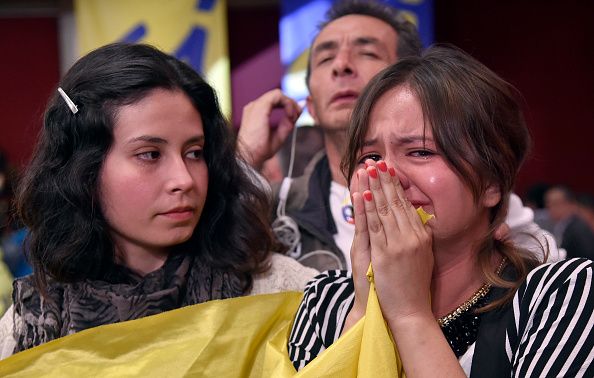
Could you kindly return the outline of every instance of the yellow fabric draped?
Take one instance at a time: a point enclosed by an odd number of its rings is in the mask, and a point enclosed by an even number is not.
[[[387,377],[405,378],[404,372],[400,358],[390,332],[383,318],[375,289],[372,268],[370,264],[367,274],[370,285],[370,290],[366,310],[366,315],[325,351],[312,361],[295,376],[300,377],[334,377],[338,378],[349,377],[362,377],[366,378]]]
[[[56,340],[14,355],[0,363],[0,376],[9,377],[185,377],[404,377],[401,364],[393,341],[381,313],[371,274],[371,286],[366,315],[331,346],[297,374],[288,357],[287,342],[293,320],[303,293],[289,292],[213,301],[131,321],[98,327]]]

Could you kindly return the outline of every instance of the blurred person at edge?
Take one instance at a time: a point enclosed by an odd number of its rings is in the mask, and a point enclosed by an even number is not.
[[[13,277],[20,277],[29,274],[33,271],[26,258],[26,253],[24,249],[24,242],[27,232],[26,228],[21,226],[13,213],[13,190],[16,174],[9,164],[6,154],[0,151],[0,248],[3,253],[3,258]],[[10,297],[8,302],[10,304]]]
[[[377,73],[399,59],[409,56],[419,56],[421,52],[421,41],[415,26],[404,18],[402,13],[390,6],[376,1],[347,0],[334,2],[311,45],[306,79],[310,94],[307,99],[307,108],[324,135],[324,149],[311,160],[303,175],[293,180],[286,203],[286,213],[297,223],[301,240],[288,253],[303,264],[321,270],[351,268],[349,253],[354,234],[353,210],[346,181],[339,168],[347,141],[346,131],[354,105],[362,90]],[[238,149],[245,159],[257,170],[261,169],[263,162],[274,155],[291,132],[301,111],[297,103],[275,88],[248,104],[244,109],[238,136]],[[513,193],[509,203],[508,219],[499,231],[499,238],[511,237],[531,250],[540,251],[541,244],[550,246],[550,258],[555,261],[563,257],[563,251],[558,251],[552,236],[538,227],[531,209],[523,206],[519,197]],[[270,128],[270,114],[274,108],[283,108],[285,115],[277,128]],[[280,187],[274,186],[275,197],[278,204]]]
[[[11,187],[11,173],[6,155],[3,151],[0,150],[0,315],[3,314],[10,305],[11,301],[12,285],[13,275],[6,260],[6,254],[4,248],[5,245],[9,245],[5,241],[11,239],[13,232],[10,217],[10,210],[12,198]]]
[[[554,222],[554,235],[559,246],[566,250],[567,257],[584,257],[594,259],[594,232],[590,227],[586,221],[579,216],[579,210],[575,194],[568,186],[558,185],[550,188],[545,195],[545,203],[551,218]]]
[[[544,198],[545,194],[552,185],[545,183],[536,183],[527,189],[524,199],[524,204],[534,211],[534,222],[540,227],[551,233],[553,232],[553,222],[550,218],[549,212],[546,208]]]
[[[582,219],[587,222],[594,233],[594,196],[588,193],[582,193],[577,195],[578,214],[582,217]]]

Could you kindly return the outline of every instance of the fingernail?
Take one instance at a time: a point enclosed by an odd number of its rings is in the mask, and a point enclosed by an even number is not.
[[[396,172],[394,168],[392,167],[389,168],[389,173],[392,177],[396,176]]]
[[[383,161],[381,161],[376,164],[380,171],[385,172],[387,171],[387,164]]]
[[[378,177],[377,169],[374,167],[370,167],[372,168],[368,169],[369,176],[375,179],[376,178]]]
[[[365,191],[363,194],[364,199],[369,202],[370,201],[372,201],[372,193],[369,191]]]

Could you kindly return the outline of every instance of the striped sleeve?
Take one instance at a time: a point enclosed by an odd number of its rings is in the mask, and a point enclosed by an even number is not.
[[[288,345],[289,356],[298,371],[339,338],[347,316],[354,302],[354,286],[350,272],[335,270],[325,272],[315,277],[306,287],[304,297],[299,307],[290,335]]]
[[[594,292],[592,287],[594,262],[587,259],[571,259],[541,266],[530,273],[526,281],[515,295],[513,302],[513,318],[507,326],[506,339],[506,353],[512,367],[512,376],[517,377],[548,376],[563,377],[592,377],[594,373],[590,367],[594,356]]]

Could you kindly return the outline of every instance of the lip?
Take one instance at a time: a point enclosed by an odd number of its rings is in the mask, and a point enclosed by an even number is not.
[[[344,90],[338,92],[331,97],[330,104],[351,103],[355,102],[358,98],[359,94],[357,91],[351,90]]]
[[[181,207],[176,207],[160,213],[158,215],[164,216],[175,220],[180,221],[191,219],[194,216],[195,208],[190,206],[183,206]]]

